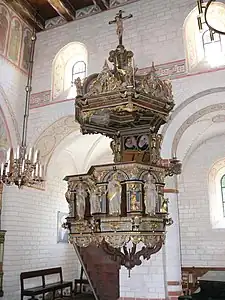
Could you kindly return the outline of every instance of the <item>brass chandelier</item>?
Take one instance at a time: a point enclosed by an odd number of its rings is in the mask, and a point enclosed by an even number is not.
[[[75,102],[75,119],[80,125],[82,134],[92,134],[99,133],[111,138],[111,147],[115,163],[92,166],[86,174],[72,175],[65,178],[68,183],[68,189],[65,195],[69,206],[69,216],[65,225],[70,231],[70,241],[77,247],[87,247],[92,244],[102,248],[113,259],[130,271],[133,267],[142,264],[141,257],[148,260],[152,255],[160,250],[164,242],[166,234],[166,226],[173,223],[168,210],[168,200],[164,196],[165,177],[181,173],[181,164],[176,158],[168,159],[162,159],[160,154],[163,137],[158,132],[161,126],[166,123],[170,112],[174,106],[171,82],[159,79],[153,66],[147,75],[139,75],[138,71],[133,62],[133,52],[125,48],[123,44],[123,21],[133,16],[123,17],[123,12],[119,11],[114,20],[109,23],[116,23],[119,43],[115,50],[109,52],[109,63],[105,61],[102,71],[98,74],[89,75],[82,83],[79,77],[75,81],[77,96]]]
[[[206,24],[209,29],[210,33],[210,37],[213,42],[214,38],[214,35],[215,33],[223,35],[225,35],[225,31],[220,30],[210,23],[209,18],[208,20],[208,15],[210,7],[214,2],[215,4],[216,0],[210,0],[207,2],[202,1],[204,0],[197,0],[197,2],[198,10],[199,14],[197,18],[199,30],[202,30],[203,28],[203,24]]]
[[[34,29],[33,31],[31,41],[29,58],[28,67],[28,75],[27,84],[25,90],[26,92],[24,118],[23,120],[22,135],[21,143],[15,151],[12,147],[7,151],[6,160],[1,164],[0,173],[0,181],[7,185],[12,185],[14,184],[20,188],[24,186],[31,186],[35,184],[39,183],[43,181],[44,170],[39,160],[39,151],[34,151],[34,148],[27,149],[27,134],[29,111],[30,98],[32,87],[31,88],[32,80],[33,62],[36,37],[36,33]]]

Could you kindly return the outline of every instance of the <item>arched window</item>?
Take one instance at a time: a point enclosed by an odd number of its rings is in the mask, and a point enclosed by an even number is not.
[[[87,51],[85,46],[80,43],[74,42],[67,45],[60,50],[56,56],[53,62],[52,77],[52,100],[56,101],[60,100],[71,99],[76,96],[76,89],[73,83],[76,78],[79,77],[83,80],[87,75]]]
[[[211,41],[210,37],[210,33],[206,24],[203,22],[203,27],[201,31],[199,31],[198,22],[197,24],[198,11],[197,6],[188,16],[185,21],[184,26],[184,42],[185,46],[186,60],[188,71],[199,71],[210,68],[225,65],[225,36],[221,36],[218,34],[214,34],[214,41]],[[218,28],[225,27],[225,3],[216,2],[211,4],[212,8],[208,13],[208,18],[213,25],[216,19],[217,29],[218,25],[222,25]]]
[[[220,186],[221,184],[221,194],[222,198],[223,212],[224,218],[225,216],[225,174],[224,174],[221,179]]]
[[[225,159],[224,159],[217,161],[211,168],[209,172],[208,183],[209,193],[210,211],[211,223],[213,228],[225,228]]]
[[[72,70],[72,79],[71,81],[73,86],[75,79],[77,79],[79,76],[82,80],[83,79],[86,77],[86,63],[83,61],[78,61],[73,65]]]
[[[202,40],[204,51],[204,56],[207,60],[207,57],[210,61],[211,60],[211,56],[214,55],[216,54],[214,53],[221,53],[223,49],[222,48],[221,37],[219,34],[215,33],[214,36],[214,40],[212,41],[210,37],[210,30],[206,30],[202,35]]]

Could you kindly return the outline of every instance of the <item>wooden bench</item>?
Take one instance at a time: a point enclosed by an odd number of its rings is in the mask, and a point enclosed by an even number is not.
[[[82,292],[82,286],[85,285],[89,285],[89,281],[87,279],[83,279],[84,271],[83,267],[81,267],[80,279],[75,279],[74,284],[74,292],[75,296],[77,294],[81,294]],[[78,288],[79,285],[79,290]]]
[[[23,297],[26,296],[31,297],[31,299],[36,299],[35,296],[40,295],[42,294],[43,298],[43,300],[45,299],[45,294],[51,292],[53,293],[53,299],[56,299],[56,291],[59,290],[61,291],[61,297],[63,294],[63,289],[68,288],[70,288],[70,298],[72,295],[72,282],[68,281],[67,282],[63,281],[62,269],[61,267],[57,267],[57,268],[44,269],[40,270],[25,272],[20,273],[21,293],[21,300],[23,300]],[[38,278],[36,277],[41,277],[42,284],[43,285],[30,288],[24,288],[24,280],[34,278]],[[54,274],[59,274],[60,281],[46,284],[46,279],[45,277],[49,275],[56,275]]]

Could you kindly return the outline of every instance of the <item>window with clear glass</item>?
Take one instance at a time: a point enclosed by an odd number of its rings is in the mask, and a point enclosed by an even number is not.
[[[187,66],[188,71],[192,71],[196,72],[209,69],[210,68],[216,68],[225,65],[225,36],[215,33],[213,42],[210,37],[210,32],[208,26],[204,22],[204,18],[202,18],[202,30],[199,30],[198,23],[197,19],[199,15],[198,9],[196,6],[189,14],[185,20],[184,25],[184,41],[186,58]],[[214,24],[217,28],[225,28],[225,4],[216,1],[214,4],[213,2],[210,9],[208,12],[208,19],[210,24]]]
[[[210,37],[210,32],[211,31],[207,30],[202,34],[202,40],[204,52],[204,56],[206,60],[210,62],[216,59],[216,57],[220,56],[222,52],[223,49],[222,48],[221,38],[219,34],[215,33],[214,32],[213,38],[214,36],[213,42]]]
[[[83,79],[86,77],[86,63],[83,61],[78,61],[73,65],[72,70],[72,80],[71,82],[73,86],[75,79],[77,79],[79,76],[82,80]]]
[[[87,73],[87,69],[88,53],[86,47],[82,44],[78,42],[71,42],[62,48],[57,54],[53,62],[52,83],[52,100],[60,101],[62,100],[71,99],[76,96],[76,89],[74,84],[74,80],[78,77],[82,79],[86,78]]]

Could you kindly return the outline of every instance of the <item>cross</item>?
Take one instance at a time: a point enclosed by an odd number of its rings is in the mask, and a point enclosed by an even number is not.
[[[113,21],[109,21],[109,23],[110,25],[115,23],[117,27],[116,32],[118,36],[119,40],[119,45],[122,45],[123,29],[124,29],[123,26],[123,20],[125,20],[133,17],[132,13],[127,16],[123,16],[124,11],[120,10],[119,9],[119,13],[117,13],[114,20]]]

